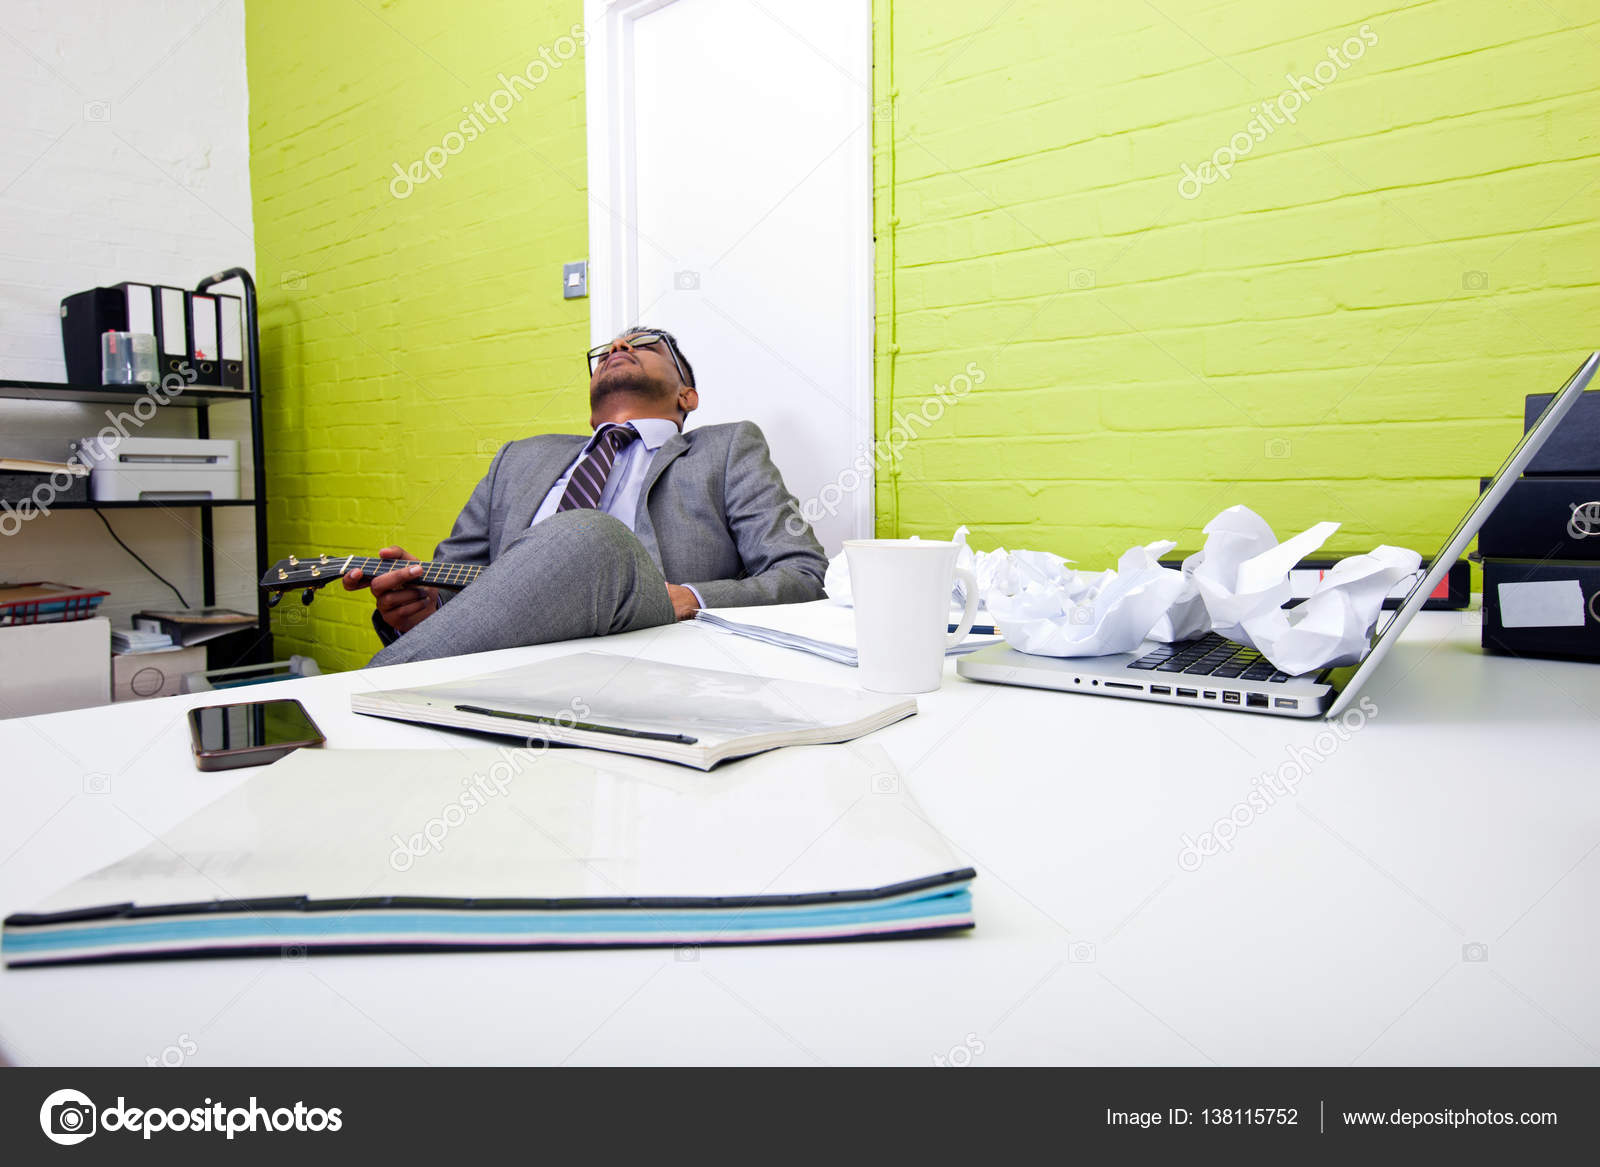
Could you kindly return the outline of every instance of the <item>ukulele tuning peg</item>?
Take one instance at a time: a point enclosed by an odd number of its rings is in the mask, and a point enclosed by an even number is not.
[[[283,593],[274,591],[268,595],[267,602],[268,609],[275,608],[281,602]]]
[[[312,602],[317,591],[313,588],[306,588],[301,594],[301,601],[303,605],[309,606]]]

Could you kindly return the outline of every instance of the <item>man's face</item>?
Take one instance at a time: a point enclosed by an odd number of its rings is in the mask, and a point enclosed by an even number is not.
[[[652,401],[667,403],[675,401],[684,386],[665,341],[658,341],[648,346],[633,347],[625,337],[613,342],[611,351],[599,360],[591,377],[591,404],[597,406],[606,398],[621,392]]]

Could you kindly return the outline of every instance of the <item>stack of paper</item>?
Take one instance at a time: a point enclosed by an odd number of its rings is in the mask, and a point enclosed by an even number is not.
[[[837,663],[853,667],[858,665],[854,610],[826,601],[817,601],[809,604],[698,611],[694,619],[703,626],[775,646],[809,653]],[[955,647],[947,650],[947,655],[956,656],[975,651],[1001,640],[991,627],[975,624],[976,631]],[[950,618],[952,631],[961,614],[960,609],[953,609]],[[821,635],[808,635],[801,628]]]
[[[712,775],[620,756],[513,749],[353,751],[302,749],[273,764],[140,850],[70,886],[37,911],[5,920],[2,953],[12,967],[118,959],[259,954],[296,950],[352,952],[634,945],[701,945],[897,936],[971,928],[974,875],[926,819],[882,750],[857,744],[787,750],[732,764]]]
[[[354,712],[440,726],[651,757],[706,769],[726,760],[780,747],[848,741],[916,713],[914,698],[881,695],[860,690],[675,665],[598,652],[584,652],[488,674],[410,689],[351,694]]]
[[[173,643],[171,636],[165,633],[138,629],[112,629],[111,636],[113,651],[120,654],[142,653],[166,650],[176,647]]]

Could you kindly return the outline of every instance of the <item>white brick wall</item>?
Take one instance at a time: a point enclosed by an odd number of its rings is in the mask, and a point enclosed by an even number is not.
[[[64,380],[58,316],[60,298],[72,292],[131,279],[190,287],[205,274],[231,266],[255,267],[249,179],[243,0],[6,0],[0,47],[0,378]],[[0,538],[0,579],[56,579],[113,590],[103,609],[119,625],[138,607],[176,602],[111,540],[92,512],[61,512],[31,521],[16,535]],[[107,515],[121,536],[198,605],[200,598],[197,512],[109,511]],[[69,440],[104,426],[103,407],[0,401],[0,452],[65,457]],[[218,602],[253,609],[253,534],[247,511],[219,512]],[[242,404],[212,410],[213,436],[247,438],[248,418]],[[191,410],[156,419],[142,434],[193,434]]]

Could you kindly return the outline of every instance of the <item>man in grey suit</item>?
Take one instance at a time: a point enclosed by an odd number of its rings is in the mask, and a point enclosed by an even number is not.
[[[589,352],[592,436],[543,434],[502,446],[433,558],[488,567],[477,580],[454,596],[419,584],[420,564],[399,568],[370,580],[376,603],[373,622],[385,646],[370,662],[376,666],[627,631],[689,618],[700,608],[800,602],[822,598],[826,558],[787,490],[758,427],[749,421],[682,430],[685,418],[699,405],[693,370],[674,337],[662,330],[636,328]],[[415,559],[394,545],[379,552],[384,559]],[[344,577],[347,590],[366,586],[359,569]]]

